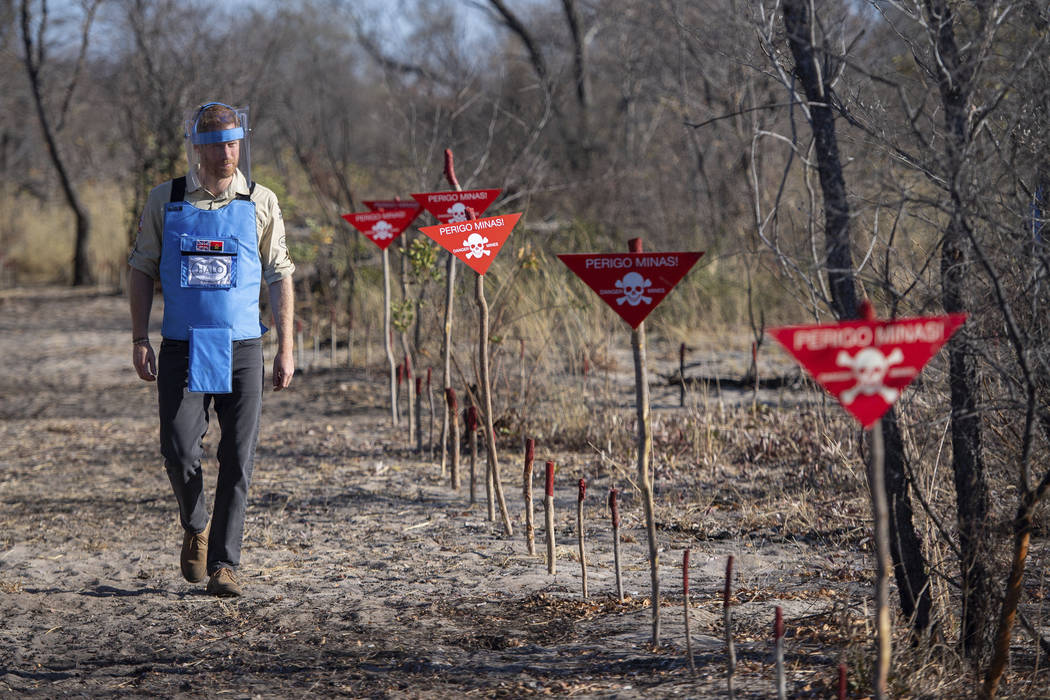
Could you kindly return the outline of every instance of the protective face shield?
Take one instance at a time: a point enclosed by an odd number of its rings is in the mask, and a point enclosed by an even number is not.
[[[189,167],[187,189],[191,191],[202,186],[200,172],[203,167],[221,178],[232,169],[241,170],[247,182],[251,182],[250,168],[249,107],[231,107],[222,103],[213,102],[204,105],[188,113],[184,125],[187,159]],[[235,141],[239,143],[239,157],[232,163],[229,151],[221,145]]]

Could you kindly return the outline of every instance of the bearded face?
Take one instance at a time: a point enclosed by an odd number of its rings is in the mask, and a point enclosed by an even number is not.
[[[238,167],[240,154],[240,140],[226,142],[200,145],[196,146],[201,170],[206,178],[220,180],[232,177]]]

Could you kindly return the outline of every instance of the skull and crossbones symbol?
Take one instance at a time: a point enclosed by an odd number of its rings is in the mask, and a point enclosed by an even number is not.
[[[490,241],[476,232],[471,234],[465,241],[465,245],[470,249],[465,255],[466,258],[479,258],[490,255],[491,251],[485,249],[485,245]]]
[[[449,216],[448,223],[464,222],[468,220],[466,205],[461,202],[457,202],[450,206],[447,212],[448,216]]]
[[[650,304],[652,300],[651,296],[647,296],[643,293],[652,285],[651,280],[643,278],[638,272],[629,272],[620,280],[615,282],[615,286],[622,291],[623,295],[616,299],[618,305],[623,305],[625,302],[631,306],[637,306],[641,303]]]
[[[371,229],[372,238],[376,240],[385,240],[393,237],[393,226],[389,223],[385,221],[379,221]]]
[[[867,347],[858,352],[854,357],[845,351],[840,351],[836,360],[837,365],[851,370],[856,381],[854,386],[842,392],[841,397],[843,404],[851,404],[861,394],[868,396],[879,394],[888,405],[894,403],[899,395],[899,390],[884,386],[884,380],[890,367],[901,363],[904,358],[900,348],[894,348],[888,356],[875,347]]]

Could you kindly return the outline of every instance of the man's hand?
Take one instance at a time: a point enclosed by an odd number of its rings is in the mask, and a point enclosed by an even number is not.
[[[138,375],[142,379],[146,381],[156,381],[157,375],[155,352],[149,342],[142,344],[137,344],[133,346],[133,364]]]
[[[288,353],[278,353],[275,357],[273,363],[273,391],[279,391],[289,386],[294,372],[294,355],[289,351]]]
[[[129,299],[132,325],[133,351],[133,365],[139,377],[146,381],[157,381],[157,365],[154,351],[148,340],[148,326],[154,291],[154,280],[141,270],[132,268],[130,272],[129,285]]]
[[[294,294],[292,281],[291,277],[285,277],[269,285],[269,294],[278,340],[278,346],[273,365],[273,391],[279,391],[289,386],[295,369],[294,356],[294,348],[292,338]]]

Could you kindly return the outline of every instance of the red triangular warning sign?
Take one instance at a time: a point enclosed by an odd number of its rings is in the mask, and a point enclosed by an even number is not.
[[[426,227],[420,227],[421,231],[473,269],[480,275],[484,275],[520,217],[520,213],[511,214]]]
[[[470,190],[424,193],[411,195],[416,200],[442,224],[466,221],[470,218],[467,208],[473,209],[475,217],[481,217],[486,210],[499,195],[501,189],[484,189],[482,190]]]
[[[352,213],[342,215],[343,218],[372,241],[381,249],[386,249],[411,223],[416,217],[418,210],[404,209],[395,209],[369,212]]]
[[[560,254],[559,258],[633,328],[637,327],[694,265],[704,252],[652,252],[654,253]]]
[[[834,324],[812,325],[775,328],[768,331],[800,364],[867,429],[880,419],[922,369],[966,319],[966,313],[943,316],[871,321],[851,321]]]

